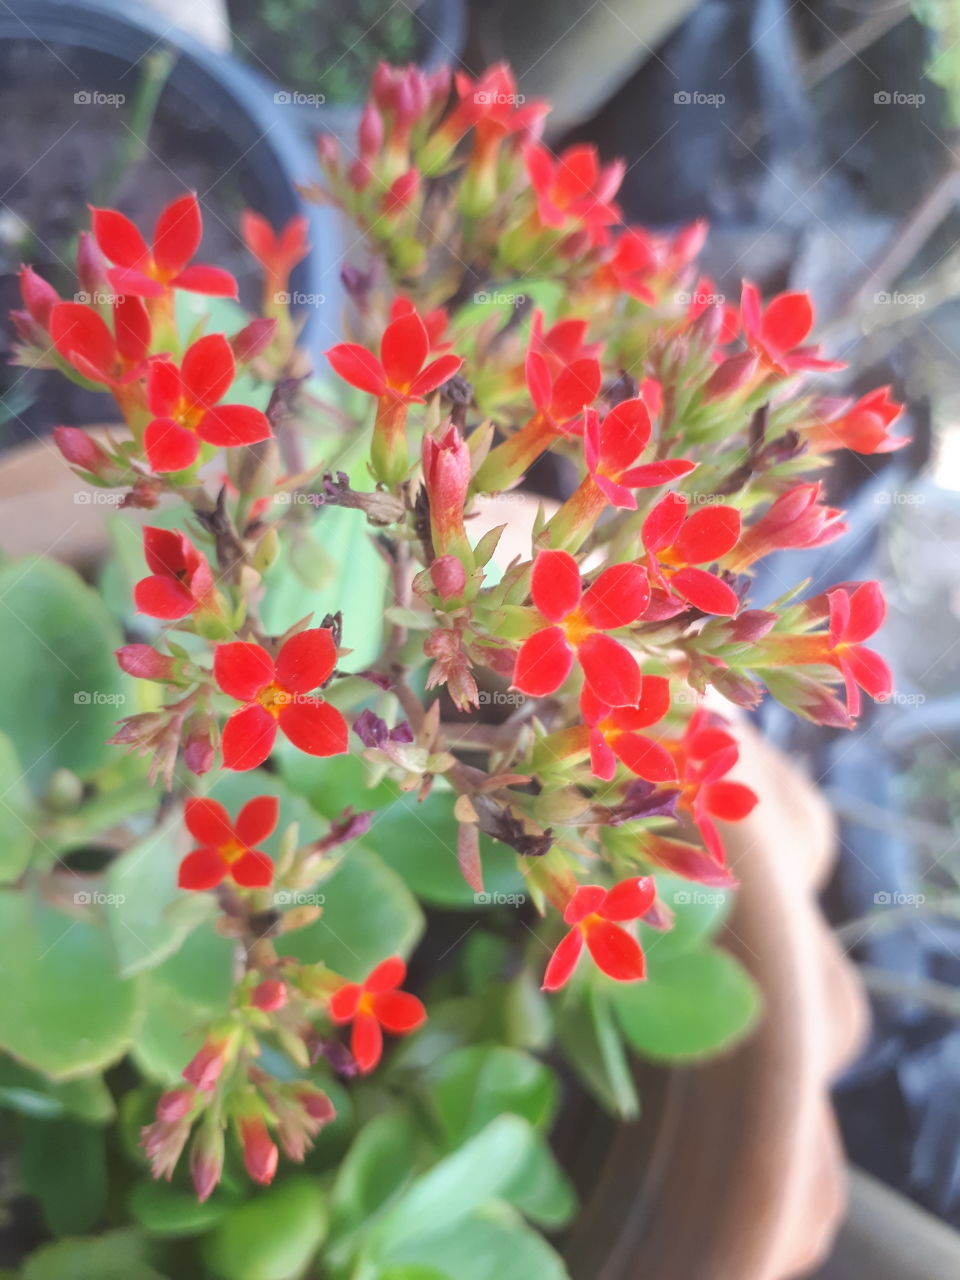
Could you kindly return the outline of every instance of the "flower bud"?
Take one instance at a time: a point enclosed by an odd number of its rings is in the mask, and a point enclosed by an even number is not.
[[[115,656],[122,670],[135,678],[152,680],[164,683],[176,683],[179,660],[167,655],[162,654],[148,644],[130,644],[115,650]]]
[[[189,716],[184,726],[183,753],[184,763],[191,772],[199,776],[205,774],[214,764],[219,734],[217,720],[202,708]]]
[[[455,555],[443,555],[434,560],[430,567],[430,577],[437,592],[444,602],[462,595],[466,585],[466,571],[461,561]]]
[[[253,1006],[265,1012],[273,1012],[283,1008],[287,1002],[288,996],[286,985],[281,981],[274,979],[264,979],[253,991],[251,995],[251,1002]]]
[[[157,1102],[156,1115],[158,1120],[169,1122],[179,1120],[190,1112],[193,1107],[196,1095],[192,1089],[181,1088],[166,1091]]]
[[[275,318],[259,317],[253,320],[235,334],[229,340],[237,364],[248,363],[261,354],[269,347],[275,335],[278,323]]]
[[[86,231],[79,232],[75,265],[76,273],[81,290],[89,295],[93,295],[103,290],[108,282],[107,265],[91,233]]]
[[[434,548],[438,556],[453,554],[462,557],[470,555],[464,524],[464,512],[471,476],[471,455],[463,438],[455,425],[451,424],[440,436],[424,435],[422,450],[423,475],[430,506],[430,519]]]
[[[67,462],[104,480],[114,480],[123,474],[109,454],[86,431],[73,427],[59,426],[54,429],[54,440],[60,452]]]
[[[202,1203],[206,1201],[220,1182],[224,1161],[225,1147],[222,1127],[218,1120],[209,1112],[203,1123],[196,1133],[190,1152],[190,1172],[198,1200]]]
[[[758,364],[758,358],[755,353],[748,351],[730,357],[722,362],[707,381],[703,389],[703,398],[707,401],[722,399],[749,384],[753,377]]]
[[[251,1179],[262,1185],[268,1185],[273,1179],[278,1164],[279,1152],[271,1137],[264,1119],[259,1115],[247,1115],[240,1118],[237,1123],[238,1134],[243,1150],[244,1164]]]
[[[368,160],[377,155],[383,145],[384,131],[383,118],[375,103],[370,100],[363,111],[358,128],[357,140],[359,153],[363,159]]]
[[[50,313],[54,305],[60,302],[59,296],[52,286],[29,267],[23,267],[19,274],[20,292],[25,307],[30,317],[46,331],[49,322]]]
[[[237,1031],[232,1027],[228,1034],[209,1038],[182,1072],[183,1077],[197,1089],[203,1092],[209,1092],[214,1088],[225,1066],[232,1056],[238,1037]]]

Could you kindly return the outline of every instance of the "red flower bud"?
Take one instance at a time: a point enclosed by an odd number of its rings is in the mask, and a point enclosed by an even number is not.
[[[471,476],[471,456],[466,444],[456,426],[451,424],[439,437],[428,435],[423,436],[422,457],[424,482],[430,505],[430,516],[434,547],[439,556],[465,551],[467,546],[464,524],[464,512]]]
[[[119,475],[120,471],[108,453],[85,431],[72,427],[60,426],[53,429],[54,440],[63,457],[69,463],[104,479]]]
[[[461,595],[465,589],[467,577],[465,568],[460,560],[454,555],[443,555],[434,560],[430,567],[430,575],[434,586],[441,599],[446,601]]]
[[[271,1138],[265,1122],[259,1115],[242,1117],[238,1122],[239,1137],[242,1145],[245,1166],[250,1177],[255,1181],[263,1185],[268,1185],[274,1177],[278,1163],[279,1151]]]
[[[248,363],[268,348],[274,337],[277,327],[277,319],[261,317],[253,320],[229,339],[231,348],[238,364]]]
[[[368,160],[379,152],[383,143],[384,133],[383,118],[375,103],[371,101],[367,103],[360,120],[357,137],[359,153],[363,158]]]
[[[708,401],[720,399],[732,394],[749,383],[753,377],[759,364],[759,357],[751,350],[730,357],[722,362],[716,369],[703,388],[703,398]]]
[[[288,996],[287,988],[283,982],[275,979],[265,979],[255,988],[251,996],[251,1003],[257,1008],[266,1012],[273,1012],[283,1008],[287,1002]]]
[[[195,1136],[190,1155],[190,1172],[198,1200],[202,1203],[206,1201],[220,1182],[224,1160],[224,1144],[223,1131],[219,1122],[211,1117],[205,1121]]]
[[[114,652],[121,669],[131,676],[142,679],[148,679],[160,682],[175,682],[178,663],[176,659],[160,653],[148,644],[130,644],[122,647]]]
[[[176,1121],[187,1115],[194,1105],[195,1094],[192,1089],[181,1088],[165,1092],[158,1101],[156,1111],[157,1120],[167,1122]]]
[[[21,296],[25,307],[31,318],[45,329],[48,325],[51,310],[60,300],[56,290],[30,267],[23,267],[19,274]]]
[[[235,1036],[225,1038],[208,1040],[183,1070],[183,1077],[197,1089],[204,1092],[209,1092],[214,1088],[232,1052]]]

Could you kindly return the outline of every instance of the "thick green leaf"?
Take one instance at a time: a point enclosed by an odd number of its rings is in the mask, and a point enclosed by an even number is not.
[[[12,562],[0,568],[0,718],[0,730],[10,736],[30,787],[40,793],[54,770],[65,766],[85,778],[109,758],[114,749],[106,745],[115,721],[123,714],[128,682],[118,668],[112,652],[123,638],[99,597],[73,571],[52,561],[34,558]]]
[[[334,1237],[370,1221],[400,1190],[412,1178],[419,1140],[417,1127],[407,1110],[394,1110],[377,1116],[364,1126],[340,1164],[332,1192],[331,1204]]]
[[[10,1058],[5,1057],[0,1060],[0,1105],[38,1119],[54,1119],[69,1115],[93,1124],[104,1123],[112,1119],[115,1113],[113,1100],[100,1075],[93,1075],[59,1083],[55,1083]]]
[[[141,1071],[149,1078],[165,1085],[175,1084],[188,1061],[201,1045],[206,1025],[224,1014],[228,1008],[233,985],[233,959],[236,945],[205,925],[187,937],[180,949],[160,965],[141,976],[145,999],[145,1018],[131,1053]]]
[[[527,1122],[514,1115],[504,1115],[493,1121],[481,1132],[416,1180],[383,1222],[378,1234],[384,1256],[394,1260],[421,1260],[417,1258],[400,1259],[397,1252],[400,1246],[422,1234],[427,1226],[436,1230],[460,1221],[503,1193],[531,1155],[535,1132]]]
[[[571,1181],[556,1160],[545,1138],[537,1133],[528,1158],[502,1193],[502,1197],[536,1225],[548,1230],[559,1230],[571,1220],[577,1209],[577,1197]]]
[[[327,1214],[324,1194],[319,1180],[303,1174],[288,1178],[225,1214],[203,1245],[204,1258],[212,1274],[225,1280],[299,1280],[326,1236]]]
[[[645,982],[617,985],[601,980],[624,1034],[635,1049],[652,1058],[674,1060],[702,1058],[732,1046],[752,1029],[761,1008],[760,993],[753,980],[734,958],[720,949],[703,947],[683,953],[659,964],[655,954],[650,957],[649,976]]]
[[[210,894],[186,893],[177,888],[177,872],[180,859],[188,849],[182,838],[182,815],[177,811],[175,815],[113,861],[107,870],[106,889],[111,908],[106,911],[106,920],[119,961],[120,972],[125,975],[155,967],[179,948],[185,938],[198,924],[211,918],[217,910]]]
[[[646,953],[655,956],[657,962],[663,962],[712,938],[728,915],[734,901],[734,891],[712,888],[658,871],[656,878],[658,895],[675,916],[673,927],[668,932],[659,932],[641,923],[639,927],[639,937]]]
[[[135,1036],[141,1012],[141,990],[137,979],[118,978],[110,943],[105,930],[85,916],[70,917],[54,909],[29,892],[0,891],[0,935],[4,940],[0,969],[0,1046],[17,1059],[59,1080],[82,1076],[116,1061],[126,1050]]]
[[[639,1114],[640,1106],[621,1032],[608,1004],[591,987],[584,987],[561,1000],[556,1011],[556,1026],[558,1038],[568,1060],[582,1082],[606,1109],[626,1119],[633,1119]]]
[[[518,1050],[495,1046],[471,1046],[438,1060],[429,1075],[433,1105],[440,1119],[448,1145],[454,1149],[476,1134],[499,1115],[508,1113],[520,1116],[535,1127],[544,1128],[549,1124],[555,1109],[557,1089],[554,1075],[548,1068],[529,1055]]]
[[[569,1275],[561,1259],[539,1235],[524,1226],[509,1213],[478,1214],[445,1227],[431,1229],[432,1225],[428,1220],[420,1224],[422,1234],[412,1236],[390,1250],[389,1261],[437,1268],[457,1280],[548,1280],[569,1280]]]
[[[376,855],[358,845],[352,845],[335,873],[319,887],[323,900],[323,914],[311,926],[277,939],[278,950],[307,962],[321,961],[336,972],[351,980],[363,979],[381,959],[396,954],[408,956],[424,931],[424,918],[418,904],[401,878]]]
[[[39,1201],[46,1226],[54,1235],[73,1235],[89,1230],[102,1215],[106,1202],[106,1167],[103,1130],[68,1119],[28,1122],[20,1149],[20,1169],[25,1190]]]
[[[383,1271],[378,1272],[375,1280],[455,1280],[449,1273],[441,1272],[431,1266],[422,1266],[418,1264],[402,1264],[398,1266],[392,1266]]]
[[[32,798],[23,776],[22,769],[12,742],[7,733],[0,733],[0,883],[6,884],[17,880],[28,864],[36,839],[35,831],[37,819]]]
[[[343,612],[343,645],[353,651],[343,659],[344,670],[361,671],[377,658],[383,639],[385,602],[387,597],[388,571],[386,563],[377,551],[364,515],[360,511],[343,508],[325,507],[317,510],[312,534],[318,546],[329,558],[332,570],[328,582],[315,591],[305,591],[302,582],[291,567],[291,542],[287,541],[279,558],[266,577],[267,590],[264,601],[264,626],[270,632],[282,632],[312,609],[316,624],[328,613]]]
[[[153,1237],[189,1237],[201,1234],[216,1224],[231,1207],[231,1202],[220,1190],[206,1203],[200,1203],[192,1192],[173,1188],[168,1183],[152,1181],[139,1183],[133,1190],[128,1201],[131,1216]]]
[[[457,826],[453,811],[455,797],[449,791],[435,790],[420,804],[413,793],[404,793],[388,782],[371,789],[364,788],[363,760],[356,755],[341,757],[322,768],[302,756],[281,760],[281,772],[291,787],[308,798],[317,811],[331,819],[349,805],[358,810],[377,810],[370,830],[364,837],[364,845],[376,851],[423,901],[438,906],[471,908],[494,906],[512,907],[525,900],[523,878],[517,866],[517,855],[507,847],[483,837],[481,841],[485,896],[480,900],[464,879],[456,858]]]
[[[122,1280],[168,1280],[148,1264],[144,1238],[138,1230],[131,1228],[110,1232],[96,1237],[70,1239],[42,1247],[28,1259],[21,1274],[21,1280]]]

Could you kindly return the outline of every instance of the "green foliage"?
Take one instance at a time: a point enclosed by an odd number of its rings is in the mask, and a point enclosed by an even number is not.
[[[75,1235],[94,1227],[106,1206],[107,1180],[103,1130],[71,1119],[26,1122],[20,1150],[20,1172],[25,1190],[39,1201],[46,1226],[54,1235]]]
[[[100,1075],[92,1075],[57,1083],[9,1058],[0,1058],[0,1105],[24,1115],[40,1119],[57,1119],[68,1115],[95,1125],[109,1122],[116,1115],[113,1100]]]
[[[299,1280],[305,1273],[327,1232],[326,1200],[320,1181],[306,1175],[294,1175],[226,1213],[203,1243],[203,1257],[212,1275],[224,1280]]]
[[[137,1229],[124,1229],[110,1232],[96,1237],[69,1239],[40,1248],[28,1259],[21,1273],[21,1280],[94,1280],[163,1280],[168,1280],[149,1264],[145,1239]]]
[[[30,558],[5,564],[0,569],[0,712],[0,731],[9,736],[29,787],[39,795],[56,769],[68,768],[86,780],[115,750],[106,744],[120,715],[130,684],[117,666],[112,652],[121,641],[120,633],[98,595],[71,570],[50,560]]]

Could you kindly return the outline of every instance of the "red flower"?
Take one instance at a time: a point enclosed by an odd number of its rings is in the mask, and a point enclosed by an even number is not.
[[[567,425],[581,413],[585,406],[591,404],[599,392],[602,379],[600,364],[595,358],[580,358],[567,365],[554,377],[547,358],[531,347],[525,360],[525,374],[528,391],[537,411],[537,420],[554,432],[579,434],[580,423],[575,431]]]
[[[156,472],[178,471],[193,465],[199,455],[201,442],[218,447],[230,447],[256,443],[272,436],[269,420],[261,410],[245,405],[223,405],[219,403],[232,384],[235,374],[235,359],[228,341],[222,333],[201,337],[186,350],[179,368],[169,359],[157,358],[150,362],[148,380],[148,405],[154,418],[146,428],[144,444],[151,467]]]
[[[848,526],[841,518],[845,513],[840,509],[820,505],[821,482],[811,482],[796,485],[779,496],[760,519],[745,531],[730,562],[732,568],[738,572],[748,567],[758,559],[777,550],[810,548],[829,544],[846,533]]]
[[[113,302],[113,334],[98,312],[84,304],[72,302],[57,303],[50,311],[49,324],[51,341],[62,358],[88,380],[104,385],[116,391],[142,377],[151,339],[151,324],[144,303],[138,297],[124,296]]]
[[[810,295],[804,292],[782,293],[773,298],[764,309],[758,288],[745,280],[742,289],[740,315],[746,345],[756,352],[770,371],[783,376],[802,370],[832,371],[844,368],[844,363],[824,360],[819,355],[819,347],[802,346],[814,327],[814,313]]]
[[[245,210],[241,216],[241,233],[246,247],[265,269],[269,289],[283,290],[294,267],[307,256],[310,246],[307,238],[308,222],[304,216],[292,217],[279,232],[275,232],[267,220],[252,210]]]
[[[614,777],[618,758],[632,773],[648,781],[658,783],[675,781],[678,776],[676,763],[668,750],[659,743],[639,732],[661,721],[670,708],[670,684],[667,678],[660,676],[643,676],[640,695],[635,706],[612,708],[600,701],[587,685],[581,693],[580,707],[584,722],[589,727],[591,760],[594,776],[609,781]]]
[[[669,483],[691,473],[698,464],[682,459],[656,461],[634,466],[649,443],[652,430],[650,414],[642,397],[622,401],[602,419],[596,410],[587,408],[584,413],[585,428],[584,432],[586,464],[593,480],[613,506],[622,509],[636,510],[637,502],[631,490]]]
[[[190,193],[173,201],[164,208],[156,222],[152,247],[148,246],[140,232],[132,221],[115,210],[93,208],[92,213],[92,229],[98,246],[106,258],[115,265],[107,272],[110,283],[119,293],[149,298],[161,297],[171,287],[213,296],[238,297],[237,281],[227,272],[214,266],[188,265],[199,246],[202,234],[202,220],[196,196]]]
[[[514,687],[530,696],[540,697],[555,692],[567,678],[576,658],[595,697],[612,707],[635,706],[641,693],[640,671],[633,653],[605,632],[629,625],[640,617],[649,603],[649,587],[645,570],[634,564],[616,564],[604,570],[584,593],[576,560],[565,551],[546,550],[539,553],[533,565],[531,584],[532,602],[547,625],[528,637],[519,648],[513,680]]]
[[[737,821],[746,817],[757,803],[757,796],[750,788],[740,783],[726,780],[725,776],[738,760],[739,750],[736,740],[730,733],[718,725],[715,717],[699,709],[689,722],[683,737],[676,746],[681,788],[678,809],[689,813],[698,827],[709,852],[716,862],[723,865],[726,859],[722,841],[714,820]]]
[[[847,707],[851,717],[859,715],[861,705],[860,688],[874,699],[883,700],[890,697],[893,689],[893,678],[889,667],[881,656],[861,643],[871,637],[882,625],[886,612],[886,604],[879,584],[873,580],[862,584],[851,592],[841,588],[828,593],[829,607],[829,659],[843,675],[847,697]]]
[[[599,342],[591,343],[586,342],[589,321],[578,318],[567,318],[558,321],[544,331],[544,314],[538,308],[532,314],[529,342],[529,350],[541,356],[546,360],[550,377],[555,380],[563,370],[579,360],[597,360],[601,353],[603,344]]]
[[[138,611],[152,617],[168,620],[180,619],[199,609],[216,608],[213,574],[206,559],[182,532],[149,527],[144,528],[144,553],[152,576],[139,581],[134,588],[134,598]]]
[[[594,235],[601,234],[606,226],[619,220],[619,209],[612,201],[623,179],[626,164],[619,160],[601,167],[595,146],[583,144],[569,147],[556,157],[540,144],[532,144],[525,152],[525,161],[528,175],[536,197],[539,218],[546,227],[560,229],[574,222],[582,223]]]
[[[451,344],[446,338],[446,332],[449,322],[449,317],[445,308],[439,307],[424,313],[421,318],[427,331],[429,342],[429,354],[439,355],[449,351]],[[406,297],[398,296],[392,300],[389,317],[391,322],[405,315],[418,314],[414,303]]]
[[[542,990],[552,992],[559,990],[568,982],[573,973],[585,942],[593,960],[601,971],[617,981],[637,981],[645,977],[645,960],[643,952],[635,937],[619,925],[642,918],[653,906],[657,897],[653,877],[631,877],[608,890],[596,885],[579,886],[564,911],[564,922],[572,927],[556,948],[546,968]]]
[[[882,454],[900,449],[910,442],[910,436],[892,437],[888,429],[901,416],[904,405],[890,399],[890,386],[884,386],[871,391],[854,402],[847,400],[821,400],[814,405],[818,419],[802,428],[803,438],[810,452],[817,453],[846,448],[862,454]]]
[[[428,1016],[422,1002],[412,994],[398,990],[406,975],[406,965],[400,957],[395,956],[378,964],[362,984],[348,983],[338,989],[331,998],[329,1006],[330,1017],[335,1024],[342,1025],[352,1022],[351,1051],[361,1073],[366,1074],[374,1069],[382,1056],[384,1030],[395,1035],[406,1035],[418,1029]]]
[[[232,714],[225,724],[223,736],[223,759],[226,768],[242,771],[257,767],[270,755],[278,727],[295,746],[313,756],[332,756],[347,750],[348,729],[342,713],[319,697],[307,695],[330,678],[336,662],[336,649],[330,629],[315,628],[297,633],[282,645],[275,661],[265,649],[255,643],[233,642],[216,646],[214,657],[214,676],[221,690],[246,705]]]
[[[335,372],[351,385],[374,396],[407,404],[419,402],[458,372],[463,363],[463,359],[453,354],[443,355],[426,364],[430,348],[430,337],[424,321],[413,308],[392,320],[386,327],[381,342],[379,360],[363,346],[353,343],[338,344],[326,353]]]
[[[617,236],[609,260],[599,268],[595,276],[595,283],[601,288],[618,292],[625,292],[644,301],[653,302],[656,295],[650,286],[659,280],[675,278],[700,253],[708,228],[705,221],[700,220],[680,229],[674,237],[659,235],[641,227],[628,227]]]
[[[273,834],[280,816],[276,797],[260,796],[249,801],[242,807],[234,824],[223,805],[210,798],[189,799],[185,804],[184,819],[187,829],[200,845],[182,860],[177,881],[181,889],[206,890],[216,887],[226,876],[242,887],[267,887],[273,880],[273,864],[269,856],[255,847]]]
[[[705,613],[716,615],[734,615],[740,601],[732,588],[715,574],[695,566],[717,560],[725,555],[738,543],[741,526],[740,513],[733,507],[713,504],[687,515],[687,498],[672,492],[665,495],[646,517],[642,527],[642,537],[651,579],[657,591],[652,615],[660,618],[673,616],[683,608],[676,601],[685,601]]]

